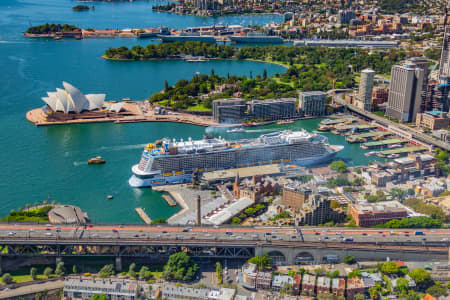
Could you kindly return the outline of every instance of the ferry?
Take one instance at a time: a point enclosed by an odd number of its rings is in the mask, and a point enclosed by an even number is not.
[[[278,121],[277,124],[280,125],[285,124],[289,124],[294,123],[294,120],[280,120],[282,121]]]
[[[248,35],[234,35],[229,37],[232,42],[239,43],[277,43],[275,44],[283,43],[283,39],[281,37],[277,36],[268,36],[267,34],[260,32],[250,32],[246,34]]]
[[[395,144],[391,145],[388,145],[387,148],[389,149],[393,149],[402,147],[402,145],[400,144]]]
[[[212,43],[210,44],[216,43],[216,40],[214,36],[208,35],[202,35],[201,36],[199,32],[181,32],[177,35],[158,35],[156,36],[162,40],[162,42],[173,42],[180,41],[178,42],[195,41],[207,43]]]
[[[150,187],[158,185],[173,184],[191,182],[193,174],[204,170],[208,171],[253,166],[278,162],[307,166],[325,163],[333,159],[344,147],[339,145],[330,145],[326,137],[309,133],[305,130],[297,131],[283,131],[265,134],[253,139],[232,140],[228,141],[221,137],[215,138],[210,135],[206,135],[200,140],[192,140],[190,137],[187,141],[164,138],[160,147],[153,144],[148,144],[143,151],[140,161],[130,169],[133,174],[129,180],[130,187]]]

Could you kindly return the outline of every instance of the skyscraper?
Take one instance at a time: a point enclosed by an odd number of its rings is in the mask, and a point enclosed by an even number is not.
[[[421,57],[413,57],[404,62],[407,64],[414,64],[418,66],[419,68],[424,70],[423,82],[421,92],[421,99],[420,112],[422,112],[432,110],[431,107],[431,99],[427,98],[428,79],[429,73],[429,62],[427,58]]]
[[[389,89],[388,104],[386,112],[387,116],[397,119],[402,122],[406,123],[415,121],[416,115],[419,111],[421,103],[421,93],[424,71],[413,64],[405,64],[401,65],[394,65],[391,70],[391,80]]]
[[[436,85],[434,95],[434,101],[438,106],[436,108],[444,112],[449,112],[449,100],[450,78],[450,29],[447,23],[448,11],[448,5],[445,12],[444,27],[444,35],[442,48],[440,62],[439,75],[439,79]],[[450,2],[447,4],[450,5]]]
[[[358,107],[367,111],[371,111],[371,105],[373,86],[374,81],[375,71],[370,69],[364,69],[361,73],[359,89],[359,97],[357,105]]]

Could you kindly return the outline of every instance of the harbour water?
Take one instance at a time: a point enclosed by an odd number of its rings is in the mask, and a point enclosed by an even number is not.
[[[126,182],[131,174],[130,167],[138,161],[144,145],[162,137],[187,138],[201,138],[206,128],[191,125],[162,123],[68,125],[38,128],[25,120],[25,112],[42,104],[41,98],[48,91],[60,87],[63,80],[72,83],[86,93],[106,93],[109,100],[122,98],[143,99],[162,89],[166,78],[171,84],[182,78],[191,78],[196,72],[207,73],[213,68],[217,74],[261,74],[266,68],[269,75],[285,70],[280,66],[255,62],[213,61],[196,64],[180,61],[112,62],[100,58],[106,48],[149,43],[133,39],[104,39],[68,40],[24,39],[21,34],[30,26],[45,23],[67,23],[87,28],[111,28],[156,27],[160,25],[179,27],[206,25],[223,23],[261,25],[273,21],[277,21],[282,17],[269,15],[214,18],[183,16],[151,12],[151,5],[155,2],[143,1],[110,3],[106,2],[92,2],[96,10],[85,12],[72,12],[71,8],[77,2],[69,0],[1,0],[0,5],[0,124],[1,131],[0,146],[0,215],[7,215],[10,210],[47,199],[80,206],[96,222],[141,222],[135,211],[136,207],[143,207],[151,219],[171,217],[180,207],[171,207],[155,192],[149,189],[131,189]],[[351,163],[360,163],[368,160],[357,145],[348,145],[342,137],[330,136],[330,142],[346,144],[346,148],[340,155]],[[318,120],[308,120],[282,126],[286,128],[297,128],[316,129]],[[256,136],[265,131],[278,130],[277,124],[251,130],[243,135]],[[87,166],[87,159],[100,154],[108,162],[104,165]],[[241,136],[219,131],[214,133],[228,138]],[[111,200],[106,199],[109,194],[115,197]]]

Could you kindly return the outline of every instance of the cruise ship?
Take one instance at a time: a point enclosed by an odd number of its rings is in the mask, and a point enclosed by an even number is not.
[[[209,43],[216,43],[216,38],[215,40],[214,36],[208,35],[202,35],[201,36],[199,32],[180,32],[179,34],[175,35],[158,35],[158,39],[159,38],[164,42],[173,42],[180,41],[178,42],[195,41]]]
[[[264,33],[258,32],[248,32],[247,35],[234,35],[229,37],[232,42],[241,43],[283,43],[283,39],[281,37],[277,36],[269,36]]]
[[[300,131],[293,131],[288,130],[262,135],[257,138],[228,141],[220,137],[216,138],[206,134],[201,140],[194,140],[190,138],[186,141],[165,139],[158,141],[158,145],[148,144],[143,151],[140,162],[132,167],[132,177],[128,180],[131,187],[148,187],[160,185],[191,182],[193,173],[200,173],[217,170],[271,164],[295,164],[305,166],[317,164],[331,160],[344,147],[329,145],[325,137],[315,134],[311,134],[304,130]]]

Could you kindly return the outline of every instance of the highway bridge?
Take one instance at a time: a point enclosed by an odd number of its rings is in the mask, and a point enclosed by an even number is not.
[[[120,270],[122,257],[138,257],[152,259],[161,259],[181,250],[198,259],[247,259],[256,255],[269,254],[274,264],[289,264],[322,262],[332,255],[341,259],[347,254],[351,254],[361,260],[385,260],[387,256],[392,259],[422,261],[425,254],[430,259],[440,260],[448,258],[450,230],[424,230],[422,235],[416,235],[412,230],[384,230],[337,228],[320,227],[316,228],[306,227],[299,228],[289,227],[222,227],[200,226],[190,227],[131,225],[118,225],[58,226],[46,225],[0,224],[0,254],[3,259],[23,257],[55,257],[57,262],[66,257],[79,257],[83,256],[102,257],[115,257],[116,267]]]
[[[438,147],[447,151],[450,151],[450,144],[443,142],[432,137],[415,129],[402,124],[396,123],[385,118],[376,115],[370,112],[360,109],[354,105],[348,103],[342,98],[345,94],[337,92],[334,98],[334,101],[339,104],[345,106],[348,110],[369,120],[373,120],[380,124],[384,126],[394,133],[400,136],[407,138],[411,140],[416,140],[427,145],[432,145]]]

